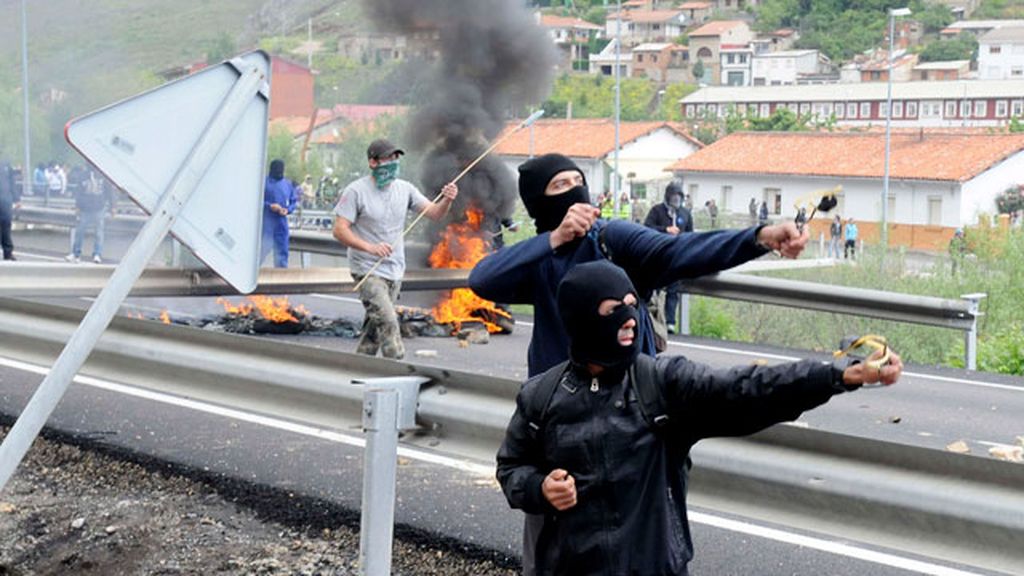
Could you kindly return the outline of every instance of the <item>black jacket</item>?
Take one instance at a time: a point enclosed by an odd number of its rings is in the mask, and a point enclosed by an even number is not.
[[[592,378],[578,367],[556,387],[538,432],[527,424],[524,414],[542,376],[529,379],[517,398],[517,407],[497,456],[497,477],[511,506],[544,517],[535,550],[524,550],[524,557],[535,559],[538,575],[686,575],[693,551],[686,513],[687,461],[690,448],[704,437],[748,435],[779,422],[795,420],[802,412],[825,403],[832,396],[846,390],[841,381],[841,371],[821,362],[803,361],[773,366],[745,366],[719,371],[678,356],[657,358],[657,369],[671,416],[670,429],[654,432],[644,420],[627,379],[612,374],[598,380],[598,391],[592,391]],[[542,479],[555,468],[565,468],[575,479],[578,505],[558,513],[541,494]]]
[[[669,207],[664,203],[660,203],[652,207],[645,220],[644,226],[665,233],[667,228],[673,225],[679,227],[681,232],[693,232],[693,218],[689,211],[683,207],[676,209],[676,214],[675,223],[669,212]]]
[[[13,204],[20,202],[21,190],[15,185],[14,171],[8,163],[0,164],[0,218],[8,219],[12,218]]]

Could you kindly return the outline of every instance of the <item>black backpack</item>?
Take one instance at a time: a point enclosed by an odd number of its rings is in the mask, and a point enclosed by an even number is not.
[[[647,424],[655,433],[660,434],[668,429],[671,421],[668,413],[663,384],[658,375],[655,359],[644,354],[639,354],[629,370],[628,375],[630,384],[636,395],[641,412]],[[569,368],[569,361],[567,360],[544,372],[534,393],[524,406],[525,412],[524,416],[530,429],[530,434],[536,438],[539,434],[546,419],[548,407],[558,386],[566,376]]]

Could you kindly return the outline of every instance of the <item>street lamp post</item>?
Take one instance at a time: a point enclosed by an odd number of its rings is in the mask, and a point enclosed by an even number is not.
[[[891,124],[892,108],[892,80],[894,64],[893,54],[894,50],[895,20],[897,16],[908,16],[913,12],[908,8],[889,9],[889,41],[887,87],[887,99],[885,139],[883,189],[881,200],[881,213],[880,232],[881,244],[883,252],[888,248],[887,209],[890,185]]]
[[[619,160],[621,105],[621,97],[620,93],[621,87],[621,49],[622,39],[621,24],[623,15],[622,11],[621,0],[617,0],[616,40],[615,63],[614,119],[614,147],[613,172],[611,184],[613,213],[616,217],[619,212]]]
[[[29,94],[27,44],[27,15],[26,0],[21,1],[21,39],[23,112],[24,162],[22,170],[22,196],[27,197],[32,193],[31,187],[32,185],[31,158],[30,114]],[[49,193],[47,188],[46,204],[48,204]]]

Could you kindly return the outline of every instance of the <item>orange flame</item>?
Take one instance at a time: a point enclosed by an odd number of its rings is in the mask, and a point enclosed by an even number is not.
[[[222,305],[228,314],[243,316],[251,314],[254,310],[265,319],[275,323],[299,322],[293,313],[287,297],[276,298],[256,295],[247,297],[248,303],[241,303],[236,306],[226,299],[217,297],[217,303]],[[301,305],[293,310],[301,315],[307,315],[308,311]]]
[[[451,223],[445,230],[442,237],[429,256],[429,263],[433,268],[456,269],[470,269],[488,253],[488,243],[480,229],[484,214],[481,210],[472,209],[466,212],[466,222]],[[438,323],[453,323],[457,331],[463,322],[482,322],[490,333],[503,331],[499,326],[472,314],[479,310],[487,310],[510,319],[509,314],[498,308],[491,302],[480,298],[468,288],[460,288],[451,291],[447,298],[435,305],[431,312]]]
[[[167,310],[163,310],[160,314],[159,318],[163,324],[170,324],[171,322],[170,316]]]

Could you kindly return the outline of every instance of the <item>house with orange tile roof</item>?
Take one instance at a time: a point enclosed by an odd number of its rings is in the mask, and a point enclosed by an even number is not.
[[[884,132],[748,132],[731,134],[699,151],[670,165],[666,170],[681,180],[697,206],[713,198],[722,210],[745,214],[750,199],[767,202],[771,214],[778,219],[794,219],[797,201],[815,192],[842,186],[834,214],[855,219],[865,242],[878,242],[884,169]],[[891,147],[890,189],[886,207],[890,243],[917,249],[944,249],[956,228],[975,223],[981,214],[995,214],[995,196],[1024,182],[1024,134],[993,134],[976,131],[920,130],[894,132]],[[812,224],[812,238],[827,232],[830,216],[817,216]]]
[[[615,125],[611,119],[543,119],[514,134],[498,146],[495,151],[516,175],[519,165],[532,157],[550,153],[561,153],[573,159],[580,167],[587,179],[592,196],[596,197],[605,191],[610,190],[615,148]],[[664,171],[664,167],[674,161],[688,156],[701,148],[702,144],[687,134],[683,125],[669,122],[653,121],[649,122],[621,122],[619,160],[620,190],[632,192],[636,197],[660,200],[660,190],[672,179],[672,175]],[[508,123],[506,131],[513,129],[519,122]],[[506,132],[496,138],[502,138]]]
[[[701,62],[704,68],[704,76],[698,80],[709,85],[717,85],[722,83],[722,73],[721,58],[722,46],[746,46],[753,40],[754,36],[747,22],[739,20],[727,20],[723,21],[712,21],[689,33],[689,42],[690,54],[692,63]]]
[[[609,14],[606,19],[605,28],[605,37],[614,38],[621,36],[623,46],[628,47],[644,43],[653,43],[672,42],[684,34],[688,22],[685,11],[677,9],[663,9],[661,10],[632,10]]]
[[[563,70],[584,69],[590,54],[588,46],[592,39],[599,37],[603,34],[604,28],[577,17],[572,17],[536,12],[535,17],[539,25],[547,30],[560,53],[558,67]]]

